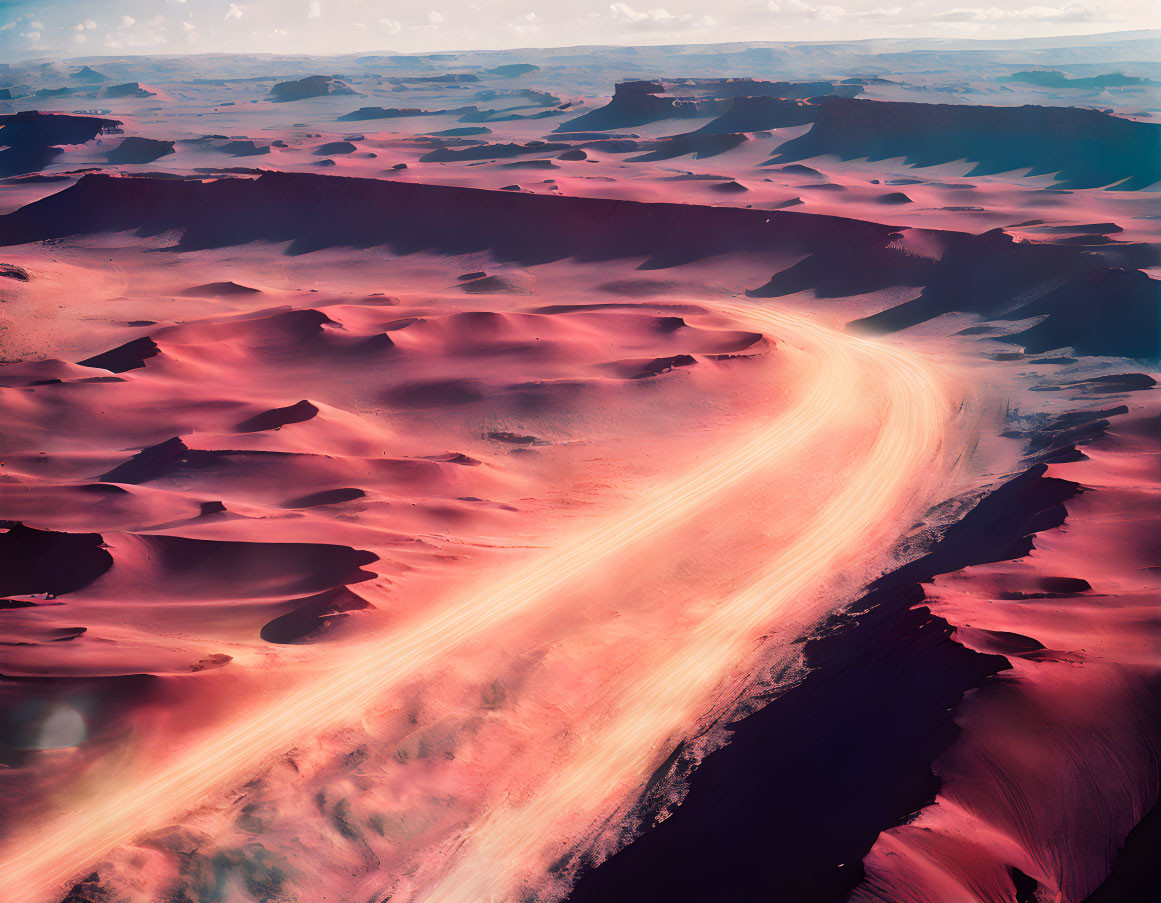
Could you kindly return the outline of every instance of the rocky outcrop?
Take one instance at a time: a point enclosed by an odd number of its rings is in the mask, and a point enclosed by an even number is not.
[[[297,80],[277,83],[270,90],[268,98],[274,102],[291,102],[316,97],[342,95],[355,95],[359,93],[343,82],[333,76],[316,75]]]

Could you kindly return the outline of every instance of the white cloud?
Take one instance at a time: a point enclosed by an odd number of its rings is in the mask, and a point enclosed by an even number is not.
[[[845,9],[832,5],[814,6],[801,0],[769,0],[766,7],[770,12],[780,15],[804,19],[819,20],[827,22],[836,22],[845,15]]]
[[[181,26],[185,31],[190,32],[194,31],[196,27],[192,22],[186,21],[182,21]]]
[[[158,14],[141,23],[130,15],[122,16],[115,35],[105,35],[105,46],[111,48],[134,47],[151,47],[167,44],[166,31],[168,23],[164,15]]]
[[[84,44],[87,40],[87,36],[82,33],[78,33],[73,36],[72,41],[75,44]]]
[[[957,8],[934,15],[936,20],[951,22],[985,22],[1024,21],[1043,22],[1047,21],[1072,22],[1098,20],[1102,18],[1093,10],[1077,3],[1068,3],[1060,7],[1032,6],[1015,9],[1001,9],[997,7]]]
[[[519,36],[525,36],[537,33],[540,29],[538,22],[538,18],[535,12],[531,11],[519,17],[513,22],[509,23],[509,29],[515,34]]]
[[[844,40],[913,34],[984,37],[1100,31],[1120,15],[1133,24],[1132,11],[1161,0],[954,0],[924,0],[906,7],[901,0],[729,0],[720,4],[682,0],[604,0],[563,11],[542,2],[464,0],[452,5],[435,0],[409,6],[378,0],[201,0],[123,0],[113,3],[24,0],[15,13],[4,14],[6,4],[0,0],[0,39],[12,42],[14,50],[72,47],[74,54],[102,52],[105,40],[146,53],[153,46],[185,47],[193,33],[208,50],[260,46],[246,37],[253,29],[265,37],[276,26],[290,31],[273,45],[289,52],[392,48],[405,52],[448,49],[460,43],[484,47],[551,46],[568,43],[674,44],[707,41],[758,40]],[[169,23],[164,30],[148,24],[158,10],[168,13]],[[197,27],[181,24],[193,8]],[[70,12],[51,11],[51,25],[42,22],[55,4]],[[370,26],[360,34],[360,21]]]
[[[650,10],[640,11],[634,9],[624,2],[618,2],[610,5],[610,10],[616,18],[622,18],[632,22],[645,22],[649,21],[660,22],[667,22],[677,18],[664,8],[658,8]]]
[[[626,21],[640,27],[665,29],[683,27],[710,27],[716,24],[712,16],[706,15],[696,17],[692,14],[674,14],[664,8],[656,8],[645,10],[635,9],[625,2],[615,2],[608,7],[613,18]]]

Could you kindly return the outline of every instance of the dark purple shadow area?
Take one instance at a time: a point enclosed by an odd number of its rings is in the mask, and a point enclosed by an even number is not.
[[[1029,175],[1057,175],[1060,188],[1096,188],[1117,184],[1117,190],[1141,190],[1161,180],[1161,126],[1118,117],[1096,109],[1023,105],[1016,107],[889,102],[830,97],[821,99],[816,123],[808,133],[782,144],[772,162],[788,162],[831,153],[845,159],[864,157],[874,161],[903,156],[909,165],[926,166],[966,159],[977,164],[969,176],[987,175],[1031,167]]]
[[[424,250],[447,254],[488,252],[497,259],[529,266],[571,258],[583,262],[640,257],[641,271],[674,267],[723,254],[747,252],[768,258],[774,270],[791,255],[801,259],[748,293],[760,299],[811,289],[819,299],[861,294],[899,285],[922,289],[918,298],[857,322],[857,327],[880,333],[900,330],[955,310],[1004,319],[1045,318],[1012,339],[1032,354],[1068,345],[1085,354],[1154,358],[1161,352],[1161,284],[1138,269],[1120,269],[1087,248],[1016,241],[999,230],[979,235],[938,232],[944,251],[938,261],[914,255],[899,245],[900,233],[891,225],[794,212],[567,197],[299,173],[265,173],[256,178],[221,178],[208,182],[85,174],[74,186],[0,217],[0,246],[97,232],[135,230],[146,237],[181,231],[173,251],[196,250],[257,241],[288,242],[287,254],[301,254],[330,247],[386,247],[398,255]]]
[[[27,595],[45,593],[56,596],[72,592],[87,585],[109,570],[113,563],[112,556],[103,547],[103,537],[97,533],[77,534],[34,529],[19,523],[0,522],[0,527],[7,527],[0,535],[0,595]]]
[[[971,565],[1016,558],[1031,549],[1033,533],[1060,525],[1065,517],[1064,501],[1078,493],[1076,484],[1044,476],[1045,467],[1038,464],[985,497],[922,558],[876,581],[848,613],[832,619],[823,637],[806,642],[807,678],[756,713],[731,726],[732,740],[691,772],[688,796],[675,812],[604,863],[583,873],[570,898],[571,903],[636,903],[643,900],[702,903],[708,900],[838,903],[863,879],[861,860],[881,831],[899,824],[933,800],[939,785],[929,765],[954,739],[953,709],[966,691],[978,687],[1009,666],[1005,657],[972,652],[949,638],[950,627],[923,607],[922,581]],[[679,751],[662,771],[680,775],[690,768]],[[648,790],[640,808],[649,824],[654,806]]]
[[[1161,870],[1158,866],[1157,856],[1161,846],[1161,804],[1152,809],[1130,834],[1112,872],[1103,884],[1086,899],[1083,903],[1128,903],[1132,901],[1161,901]]]

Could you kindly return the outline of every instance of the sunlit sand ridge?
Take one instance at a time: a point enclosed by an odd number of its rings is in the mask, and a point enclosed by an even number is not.
[[[755,473],[795,460],[824,423],[838,422],[860,408],[868,380],[880,381],[889,394],[890,405],[873,449],[820,511],[808,517],[798,538],[778,555],[758,581],[722,606],[691,635],[683,637],[629,687],[620,688],[614,718],[599,726],[582,759],[567,763],[552,789],[519,810],[499,811],[479,825],[442,882],[421,898],[452,901],[505,896],[522,869],[536,860],[541,836],[563,812],[608,813],[644,777],[669,738],[707,704],[707,696],[754,635],[813,581],[842,565],[865,533],[905,498],[916,474],[935,460],[950,410],[934,376],[897,350],[833,332],[794,315],[726,303],[717,307],[806,350],[815,363],[809,383],[788,410],[677,480],[646,494],[625,510],[440,611],[344,651],[321,678],[291,686],[260,710],[249,712],[114,789],[72,802],[69,810],[28,831],[22,841],[7,848],[0,870],[0,898],[13,903],[44,901],[112,849],[161,826],[252,775],[304,738],[353,722],[387,692],[455,654],[457,649],[515,618],[551,617],[555,591],[642,536],[688,517],[711,498]]]

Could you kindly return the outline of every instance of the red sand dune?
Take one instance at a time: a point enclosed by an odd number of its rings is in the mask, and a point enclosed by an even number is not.
[[[316,900],[731,900],[1102,903],[1149,898],[1161,757],[1157,643],[1158,237],[1154,198],[1155,86],[1143,79],[1057,86],[1015,71],[1012,51],[940,49],[940,61],[869,42],[852,58],[833,45],[605,50],[420,57],[371,56],[272,70],[270,60],[112,58],[81,69],[16,63],[1,122],[0,322],[0,619],[0,895],[6,903]],[[106,115],[70,112],[97,95]]]

